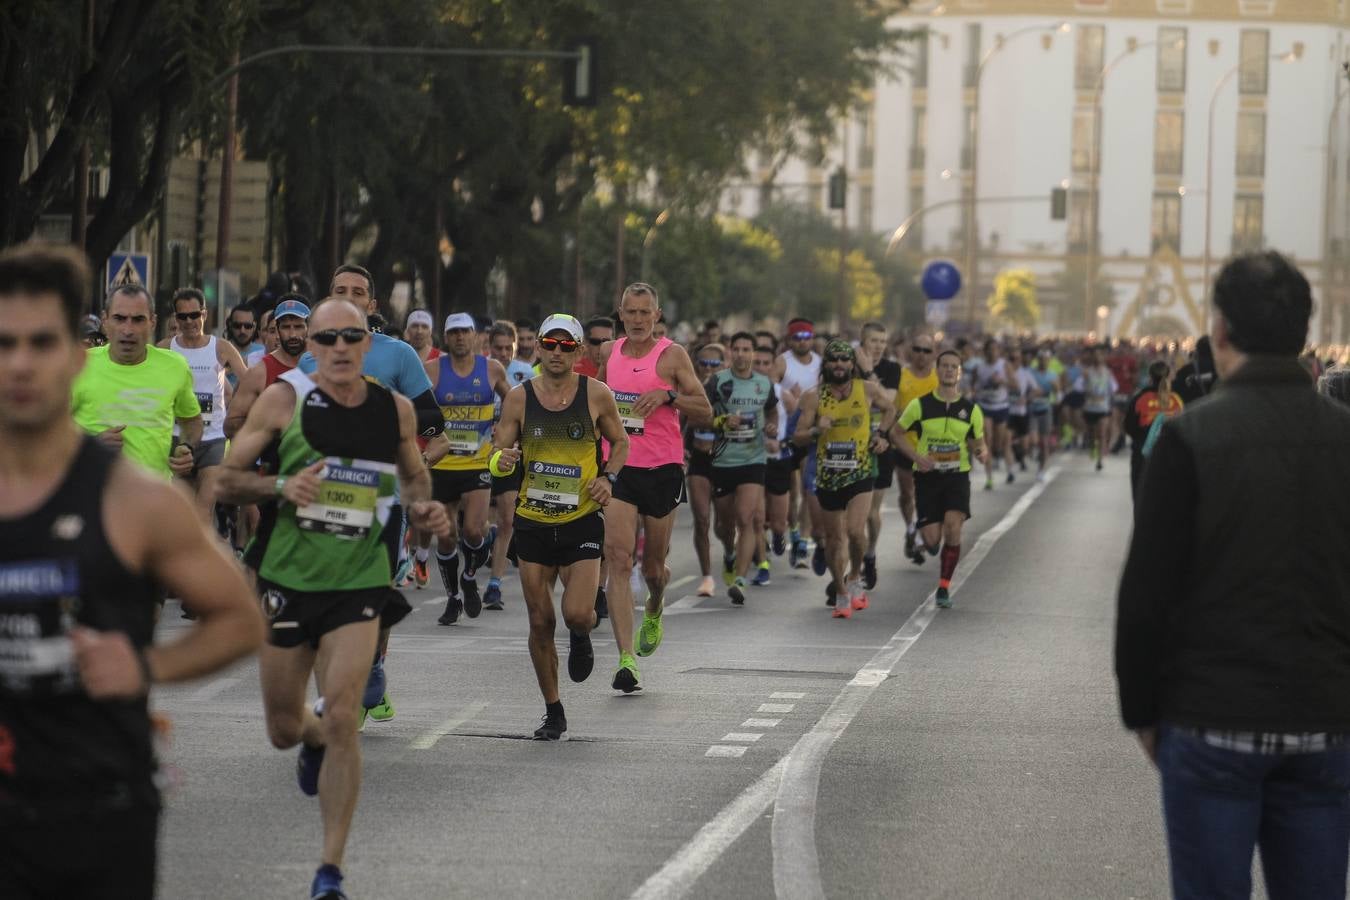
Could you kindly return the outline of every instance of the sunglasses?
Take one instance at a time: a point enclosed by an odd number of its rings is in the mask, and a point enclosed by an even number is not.
[[[803,340],[809,340],[814,338],[814,332],[804,331],[802,332],[796,332],[791,335],[792,339]]]
[[[179,321],[187,321],[200,319],[203,315],[202,311],[185,312],[181,312],[175,313],[175,318]]]
[[[722,365],[722,360],[718,359],[699,359],[698,364],[703,367],[710,368],[716,367]]]
[[[918,347],[916,346],[911,348],[912,352],[926,354],[930,354],[934,352],[932,347]]]
[[[545,337],[537,339],[539,345],[545,352],[560,351],[564,353],[571,353],[576,351],[580,345],[578,341],[574,340]]]
[[[323,346],[334,346],[340,337],[347,345],[359,344],[366,339],[368,332],[364,329],[356,327],[349,327],[341,329],[328,329],[310,334],[308,338]]]
[[[256,327],[255,323],[234,321],[229,323],[229,327],[236,330],[252,330]]]
[[[851,363],[855,360],[850,356],[827,356],[824,360],[828,363]]]
[[[587,343],[592,346],[601,346],[608,339],[601,338],[589,337],[587,339]]]

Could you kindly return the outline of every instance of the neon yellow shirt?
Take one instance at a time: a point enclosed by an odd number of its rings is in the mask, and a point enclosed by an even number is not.
[[[151,471],[170,478],[172,474],[168,464],[175,420],[200,415],[200,407],[193,389],[193,378],[185,358],[176,352],[147,346],[145,360],[135,365],[122,365],[111,360],[107,346],[88,349],[86,366],[72,387],[72,413],[78,425],[87,432],[96,434],[123,424],[123,453]]]

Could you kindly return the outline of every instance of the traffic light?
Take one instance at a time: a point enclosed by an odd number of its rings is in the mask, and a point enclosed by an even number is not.
[[[1062,187],[1057,187],[1052,189],[1051,198],[1051,219],[1057,221],[1064,221],[1067,217],[1067,190]]]
[[[568,50],[579,54],[579,58],[565,61],[564,78],[564,105],[594,107],[598,101],[595,62],[596,56],[594,39],[585,38],[574,41],[569,45]]]
[[[846,208],[847,179],[846,171],[841,167],[830,176],[829,183],[829,209],[834,210],[842,210]]]

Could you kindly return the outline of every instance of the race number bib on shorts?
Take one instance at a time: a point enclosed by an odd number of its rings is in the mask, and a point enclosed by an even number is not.
[[[527,475],[525,507],[542,514],[555,516],[577,511],[579,507],[582,482],[582,470],[580,466],[570,466],[534,461],[527,466]]]
[[[75,615],[79,600],[79,572],[74,560],[31,560],[0,564],[0,682],[7,691],[28,695],[75,694],[80,688],[68,633],[76,623]]]
[[[857,445],[855,441],[835,441],[826,443],[823,457],[820,461],[820,467],[834,471],[849,471],[856,470],[859,466],[857,455]]]
[[[321,473],[322,480],[318,497],[314,503],[296,509],[297,524],[301,530],[321,532],[343,538],[357,540],[366,537],[372,526],[379,493],[380,471],[361,467],[357,464],[346,464],[330,458]]]
[[[961,458],[960,444],[955,442],[932,442],[929,446],[929,457],[934,462],[934,471],[959,471]]]
[[[644,435],[645,418],[634,416],[631,409],[641,394],[631,392],[613,391],[622,424],[626,432],[631,435]]]

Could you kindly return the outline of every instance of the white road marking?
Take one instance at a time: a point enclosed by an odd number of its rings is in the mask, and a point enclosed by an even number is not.
[[[735,743],[753,743],[761,739],[763,735],[759,733],[733,732],[724,736],[720,741]]]
[[[748,747],[744,746],[737,746],[715,745],[708,748],[704,757],[738,758],[744,755]]]
[[[676,589],[697,579],[695,575],[687,575],[679,578],[675,579],[667,584],[666,590],[669,591]]]
[[[741,726],[745,728],[772,728],[781,723],[781,719],[751,718],[744,721]]]
[[[421,735],[412,741],[410,745],[412,749],[422,750],[431,749],[438,742],[440,738],[452,732],[484,710],[489,704],[484,701],[476,701],[471,703],[453,717],[443,722],[435,728]]]
[[[718,813],[632,895],[633,900],[683,897],[692,886],[772,803],[774,810],[772,832],[775,892],[778,897],[824,897],[814,833],[819,766],[829,748],[870,695],[870,688],[848,683],[809,734],[803,736],[791,751]],[[932,619],[936,611],[931,594],[861,672],[873,673],[866,680],[880,684]],[[990,531],[983,534],[953,582],[953,594],[986,555],[993,543],[1017,522],[1028,507],[1054,479],[1062,467],[1058,463],[1047,470],[1046,481],[1034,485]],[[818,760],[813,773],[805,766],[808,744],[817,748]],[[810,859],[792,859],[788,844],[805,839],[797,845]],[[794,784],[786,791],[785,773],[792,759]],[[790,810],[784,800],[789,793],[799,799],[800,807]],[[838,708],[846,698],[854,709],[844,717]],[[804,789],[803,776],[811,780],[809,796]],[[811,880],[793,884],[794,876]],[[793,875],[804,870],[805,876]]]
[[[447,598],[446,594],[431,598],[421,602],[419,606],[428,606],[437,605],[445,602]]]
[[[240,679],[236,677],[223,677],[214,680],[196,691],[187,698],[191,702],[200,702],[210,700],[239,683]]]
[[[802,692],[780,692],[772,692],[770,699],[778,699],[799,700],[804,698],[806,694]]]
[[[766,703],[759,706],[756,712],[765,713],[774,713],[783,714],[792,712],[796,704],[772,704]]]

